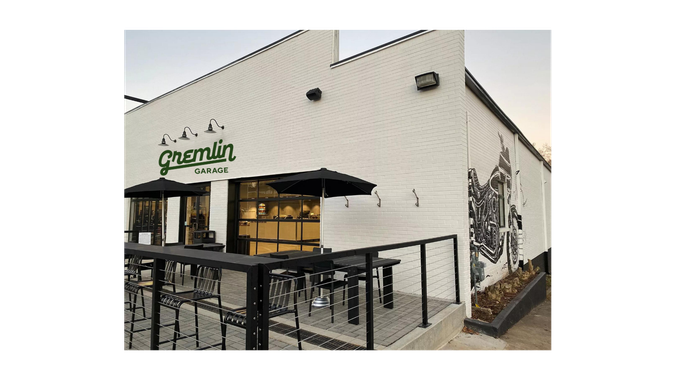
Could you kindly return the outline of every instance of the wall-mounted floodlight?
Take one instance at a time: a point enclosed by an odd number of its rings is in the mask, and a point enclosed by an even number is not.
[[[435,87],[439,85],[439,75],[435,72],[431,72],[422,74],[415,77],[416,82],[417,90],[431,88]]]

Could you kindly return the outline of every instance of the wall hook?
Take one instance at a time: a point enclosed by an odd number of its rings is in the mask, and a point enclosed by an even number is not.
[[[415,189],[413,189],[413,192],[416,197],[417,200],[415,205],[418,207],[419,207],[419,199],[416,193]]]
[[[381,198],[379,196],[377,191],[375,191],[375,195],[378,197],[379,201],[377,205],[379,207],[381,207]]]
[[[347,197],[345,195],[345,197],[347,204],[346,202],[345,207],[348,207],[349,209],[349,201]]]

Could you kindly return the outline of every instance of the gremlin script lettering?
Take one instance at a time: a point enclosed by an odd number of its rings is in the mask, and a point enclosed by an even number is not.
[[[224,145],[222,138],[218,142],[214,142],[212,147],[207,147],[196,149],[190,149],[183,152],[168,150],[163,151],[159,157],[158,163],[161,169],[159,174],[166,175],[171,170],[211,164],[230,161],[234,161],[236,158],[233,144],[228,144]]]

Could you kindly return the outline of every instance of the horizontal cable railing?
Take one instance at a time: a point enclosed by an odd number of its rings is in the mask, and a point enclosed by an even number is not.
[[[319,254],[304,254],[283,258],[247,256],[174,247],[144,246],[132,243],[125,244],[125,349],[135,350],[160,349],[200,350],[205,349],[281,349],[356,350],[386,348],[411,331],[429,326],[429,318],[453,303],[458,303],[457,236],[448,236],[402,243]]]

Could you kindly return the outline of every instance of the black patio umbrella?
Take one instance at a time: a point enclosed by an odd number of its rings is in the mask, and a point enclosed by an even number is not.
[[[331,197],[355,195],[370,195],[372,190],[377,185],[358,178],[324,168],[314,171],[306,172],[286,177],[268,184],[280,193],[300,194]]]
[[[377,185],[358,178],[334,171],[327,170],[325,167],[321,169],[289,176],[267,184],[272,187],[279,193],[312,195],[321,196],[321,212],[324,213],[324,197],[332,197],[354,195],[370,195],[372,190]],[[313,306],[318,307],[328,306],[329,300],[321,295],[313,301]],[[322,216],[320,219],[320,246],[321,254],[324,253],[323,218]]]
[[[166,245],[165,244],[164,211],[164,197],[188,196],[201,195],[208,193],[194,186],[162,178],[130,187],[125,190],[124,198],[140,197],[161,198],[162,210],[162,246]]]
[[[322,197],[321,204],[321,210],[324,211],[324,197],[332,197],[354,195],[370,195],[372,190],[377,185],[358,178],[324,168],[317,170],[311,171],[289,176],[267,184],[272,187],[279,193],[313,195]],[[321,252],[323,255],[323,222],[321,217],[320,222],[320,242]]]

